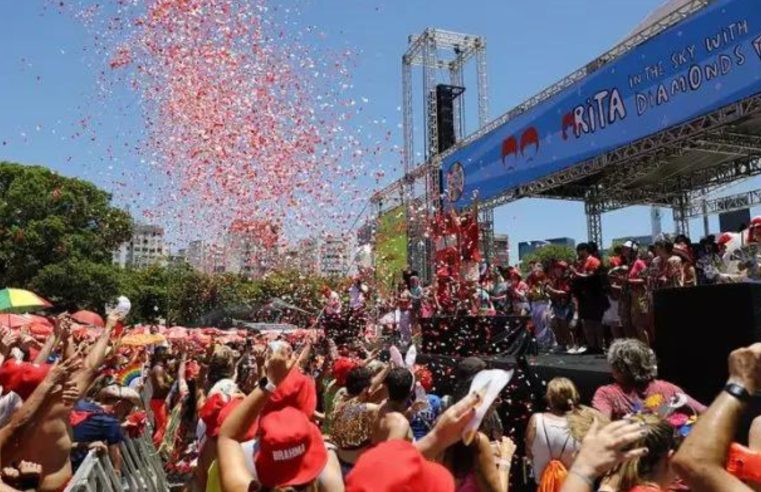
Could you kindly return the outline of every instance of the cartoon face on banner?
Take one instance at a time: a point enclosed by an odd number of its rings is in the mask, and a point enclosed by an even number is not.
[[[461,197],[464,187],[464,172],[463,167],[459,161],[452,164],[449,169],[447,176],[447,194],[450,202],[455,202]]]
[[[515,169],[518,165],[519,160],[526,162],[532,161],[539,151],[540,140],[538,132],[536,128],[532,126],[522,131],[519,138],[514,135],[512,135],[503,140],[501,147],[501,160],[503,165],[509,170]]]

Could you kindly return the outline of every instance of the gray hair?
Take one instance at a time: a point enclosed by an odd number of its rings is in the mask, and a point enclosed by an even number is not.
[[[609,349],[607,358],[610,365],[622,374],[622,375],[633,383],[638,385],[648,383],[657,377],[657,360],[654,352],[647,344],[635,339],[621,339],[613,342]]]

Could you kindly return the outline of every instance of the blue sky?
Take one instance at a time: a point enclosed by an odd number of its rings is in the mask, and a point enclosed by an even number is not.
[[[367,119],[385,119],[400,146],[401,98],[400,58],[406,48],[407,36],[428,26],[484,36],[488,44],[490,118],[496,117],[595,57],[625,37],[661,0],[540,0],[529,2],[514,0],[472,0],[468,2],[445,0],[313,0],[296,2],[301,10],[300,22],[318,26],[324,33],[327,47],[352,47],[360,52],[354,74],[354,91],[369,100],[364,109]],[[127,168],[126,185],[137,190],[147,181],[158,179],[129,147],[113,144],[140,137],[140,114],[138,102],[128,92],[115,94],[109,99],[98,98],[97,74],[101,67],[83,49],[90,39],[82,26],[67,16],[42,9],[47,0],[0,0],[0,18],[6,20],[0,33],[0,160],[47,165],[62,173],[89,179],[108,189]],[[518,241],[568,236],[581,240],[587,236],[582,204],[541,200],[525,200],[497,208],[495,212],[497,232],[509,233],[516,259]],[[618,236],[647,234],[650,230],[649,209],[637,207],[604,215],[603,224],[605,243]],[[71,138],[72,133],[81,128],[83,115],[91,115],[84,137]],[[756,180],[725,191],[727,193],[758,187]],[[664,211],[664,230],[673,228],[670,211]],[[700,220],[691,224],[693,237],[703,233]],[[388,161],[398,158],[389,154]]]

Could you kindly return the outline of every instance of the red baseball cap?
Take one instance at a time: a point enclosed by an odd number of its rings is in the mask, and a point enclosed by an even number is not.
[[[390,440],[380,444],[362,454],[347,478],[345,492],[454,492],[455,488],[454,478],[448,470],[440,464],[428,461],[419,452],[410,442],[403,440]]]
[[[723,233],[718,239],[717,243],[720,245],[726,244],[732,241],[734,239],[733,238],[732,234],[728,233]]]
[[[317,478],[327,464],[328,456],[321,432],[317,426],[311,423],[304,413],[292,407],[287,407],[280,410],[272,412],[261,418],[260,425],[259,448],[254,457],[255,466],[260,483],[267,487],[279,487],[308,484]]]
[[[44,380],[51,366],[48,364],[35,364],[27,362],[19,362],[13,359],[4,363],[0,368],[0,386],[2,386],[3,394],[13,391],[17,394],[24,400],[28,398],[39,384]]]
[[[353,369],[359,365],[359,361],[349,357],[339,357],[333,362],[332,375],[340,387],[345,386],[348,373]]]
[[[217,393],[207,398],[198,413],[200,418],[206,426],[206,435],[209,437],[214,437],[218,436],[220,427],[221,425],[220,414],[223,408],[229,403],[230,399],[222,393]]]
[[[313,379],[303,374],[298,368],[294,368],[278,386],[270,397],[262,411],[262,416],[274,411],[282,410],[287,407],[293,407],[305,414],[308,418],[312,417],[317,407],[317,396],[315,383]]]
[[[217,437],[222,424],[233,411],[243,402],[244,398],[243,396],[235,396],[222,408],[218,415],[217,426],[212,435]],[[242,441],[249,441],[255,438],[258,427],[258,418],[248,429]]]

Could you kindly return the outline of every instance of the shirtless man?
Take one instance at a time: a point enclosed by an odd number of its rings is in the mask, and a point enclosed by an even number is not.
[[[10,463],[27,460],[39,463],[43,469],[38,491],[47,492],[56,492],[64,489],[72,474],[70,455],[72,444],[68,431],[69,427],[68,422],[73,402],[81,398],[97,375],[97,371],[104,361],[110,338],[113,329],[119,319],[119,315],[111,313],[103,333],[89,351],[82,368],[70,376],[67,386],[73,395],[60,391],[53,393],[50,398],[43,402],[37,417],[37,425],[27,427],[12,436],[2,450],[3,461]],[[55,337],[68,338],[67,328],[70,322],[67,318],[59,321],[57,329],[63,328],[64,333],[58,332]],[[68,347],[74,346],[69,342]]]
[[[169,393],[172,385],[171,380],[167,373],[166,363],[168,358],[165,347],[157,347],[151,362],[150,380],[153,391],[150,402],[150,407],[154,417],[154,428],[153,443],[158,448],[162,441],[168,420],[168,413],[165,400]]]

